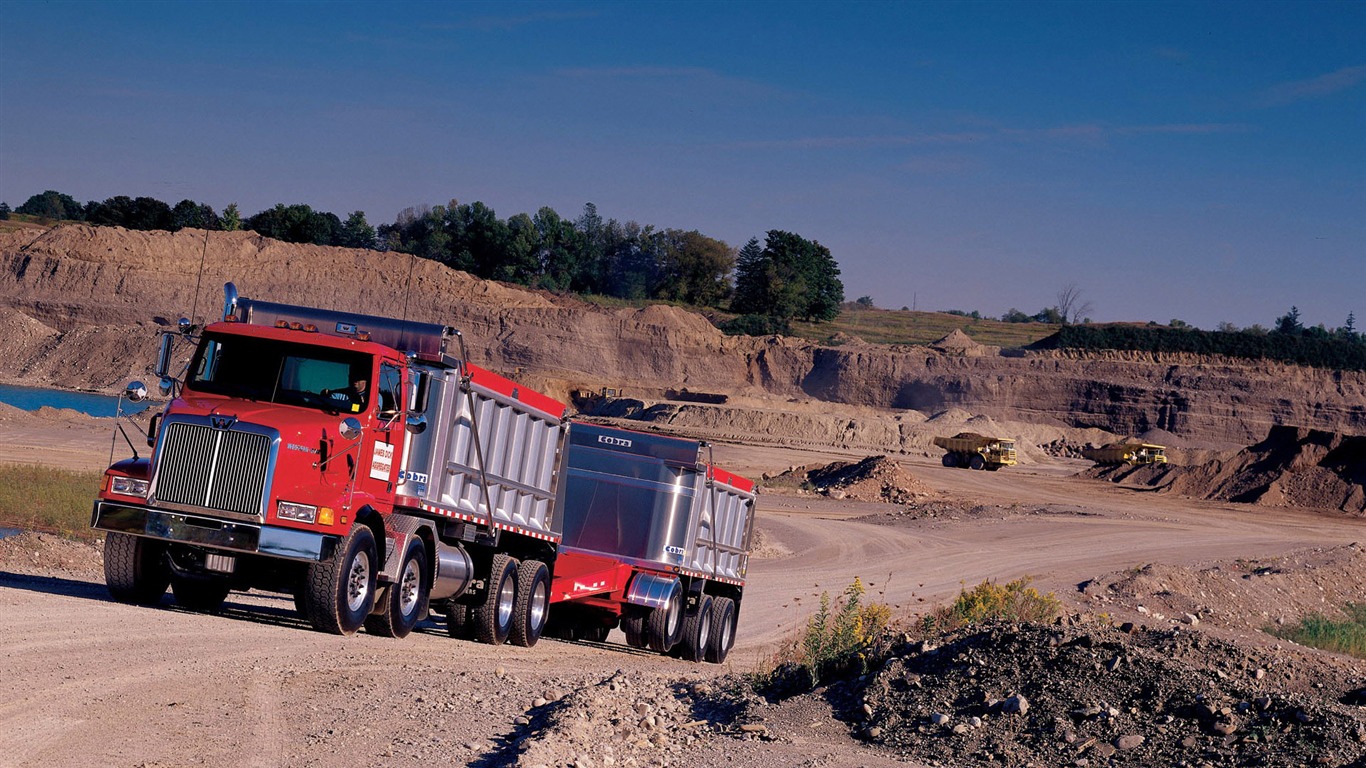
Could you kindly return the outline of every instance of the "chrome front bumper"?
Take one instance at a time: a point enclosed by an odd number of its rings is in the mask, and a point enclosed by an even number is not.
[[[243,523],[196,515],[96,500],[92,513],[92,527],[96,529],[142,536],[161,540],[235,552],[303,561],[320,561],[330,556],[339,538],[335,536],[263,525]]]

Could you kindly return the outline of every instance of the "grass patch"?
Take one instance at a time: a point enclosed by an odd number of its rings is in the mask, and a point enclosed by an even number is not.
[[[877,344],[927,344],[943,338],[955,329],[960,329],[980,344],[1010,348],[1026,346],[1057,332],[1059,326],[1041,323],[1009,323],[988,319],[979,319],[946,313],[859,308],[855,309],[845,308],[832,322],[816,324],[793,321],[792,335],[823,343],[838,333],[853,335],[867,342]]]
[[[1284,626],[1270,626],[1265,630],[1270,634],[1302,645],[1332,652],[1350,655],[1359,658],[1366,658],[1366,603],[1347,603],[1343,609],[1348,618],[1341,620],[1332,619],[1320,614],[1312,614],[1300,620],[1299,624]]]
[[[63,470],[33,465],[0,465],[0,527],[16,528],[56,533],[78,539],[93,539],[97,536],[90,526],[91,508],[102,481],[102,473]]]
[[[993,621],[1024,622],[1049,622],[1061,615],[1061,602],[1051,593],[1042,594],[1029,585],[1030,578],[1024,577],[1002,585],[987,580],[970,590],[962,589],[953,603],[938,609],[921,620],[921,630],[927,633],[946,632],[970,625]]]

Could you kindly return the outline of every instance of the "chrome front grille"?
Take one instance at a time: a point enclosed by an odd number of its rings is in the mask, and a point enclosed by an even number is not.
[[[261,516],[270,472],[271,439],[267,435],[233,430],[221,430],[203,425],[178,422],[168,424],[160,453],[153,492],[158,503],[194,506],[253,516]]]

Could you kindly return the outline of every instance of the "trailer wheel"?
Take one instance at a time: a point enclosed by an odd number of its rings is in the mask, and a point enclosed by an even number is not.
[[[106,536],[104,552],[104,565],[107,587],[112,597],[117,601],[141,605],[154,605],[158,603],[170,582],[170,573],[163,560],[164,545],[156,541],[121,533],[110,532]]]
[[[331,559],[309,564],[305,607],[310,622],[318,630],[334,634],[352,635],[361,627],[373,608],[376,585],[376,567],[378,560],[374,535],[366,525],[357,524],[342,541]]]
[[[943,466],[947,468],[956,468],[959,464],[959,460],[957,454],[953,453],[945,453],[941,461]]]
[[[470,616],[471,610],[467,605],[451,600],[447,605],[444,612],[446,620],[448,634],[454,639],[467,640],[473,639],[473,623]]]
[[[969,460],[969,467],[974,470],[983,470],[986,465],[985,459],[979,454],[974,454]]]
[[[736,604],[731,598],[718,597],[713,599],[711,606],[711,625],[705,651],[705,661],[718,664],[724,662],[734,643],[737,614]]]
[[[606,625],[594,625],[582,629],[581,635],[581,639],[592,642],[605,642],[612,628]]]
[[[383,609],[380,613],[367,616],[364,623],[368,632],[387,637],[402,638],[409,634],[426,611],[428,598],[426,549],[422,541],[414,536],[409,541],[404,553],[397,582],[388,586],[385,594]]]
[[[187,578],[172,578],[171,587],[176,603],[187,610],[208,613],[215,613],[220,609],[230,590],[228,583],[222,580],[210,580]]]
[[[647,611],[632,606],[621,618],[621,627],[624,633],[627,645],[634,648],[644,648],[648,646],[646,627]]]
[[[714,600],[711,596],[701,595],[696,610],[684,616],[682,626],[681,638],[676,650],[681,658],[695,663],[703,661],[710,636],[712,607]]]
[[[510,637],[512,644],[524,647],[533,647],[539,639],[545,627],[549,611],[550,589],[549,571],[545,563],[535,560],[523,560],[517,568],[517,584],[514,614]]]
[[[668,602],[664,605],[651,609],[646,620],[646,638],[650,649],[660,653],[666,653],[678,642],[682,627],[683,600],[681,589],[675,589]]]
[[[504,643],[511,632],[516,601],[518,560],[500,552],[493,558],[483,602],[474,607],[472,614],[475,637],[480,642],[495,645]]]

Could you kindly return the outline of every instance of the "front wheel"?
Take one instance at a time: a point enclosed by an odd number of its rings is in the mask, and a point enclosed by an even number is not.
[[[979,454],[974,454],[969,461],[969,467],[974,470],[983,470],[986,466],[986,460]]]
[[[357,524],[342,541],[331,559],[309,564],[305,601],[306,612],[311,623],[318,630],[335,634],[352,635],[361,627],[373,608],[376,583],[377,552],[374,535],[367,526]]]
[[[398,581],[387,588],[382,612],[365,618],[365,628],[372,634],[397,638],[407,637],[427,610],[428,594],[426,567],[427,560],[425,546],[421,539],[414,537],[409,540],[401,562]]]
[[[535,560],[523,560],[517,568],[517,591],[510,637],[513,644],[524,647],[534,646],[539,639],[545,627],[549,611],[550,589],[550,580],[549,571],[545,563]]]
[[[106,536],[104,552],[104,565],[107,587],[112,597],[121,602],[143,605],[154,605],[158,603],[170,582],[170,573],[164,561],[165,546],[161,542],[121,533],[110,532]]]
[[[505,642],[511,633],[516,602],[518,561],[508,555],[500,553],[493,558],[487,581],[485,597],[473,610],[474,632],[477,640],[486,644],[499,645]]]

